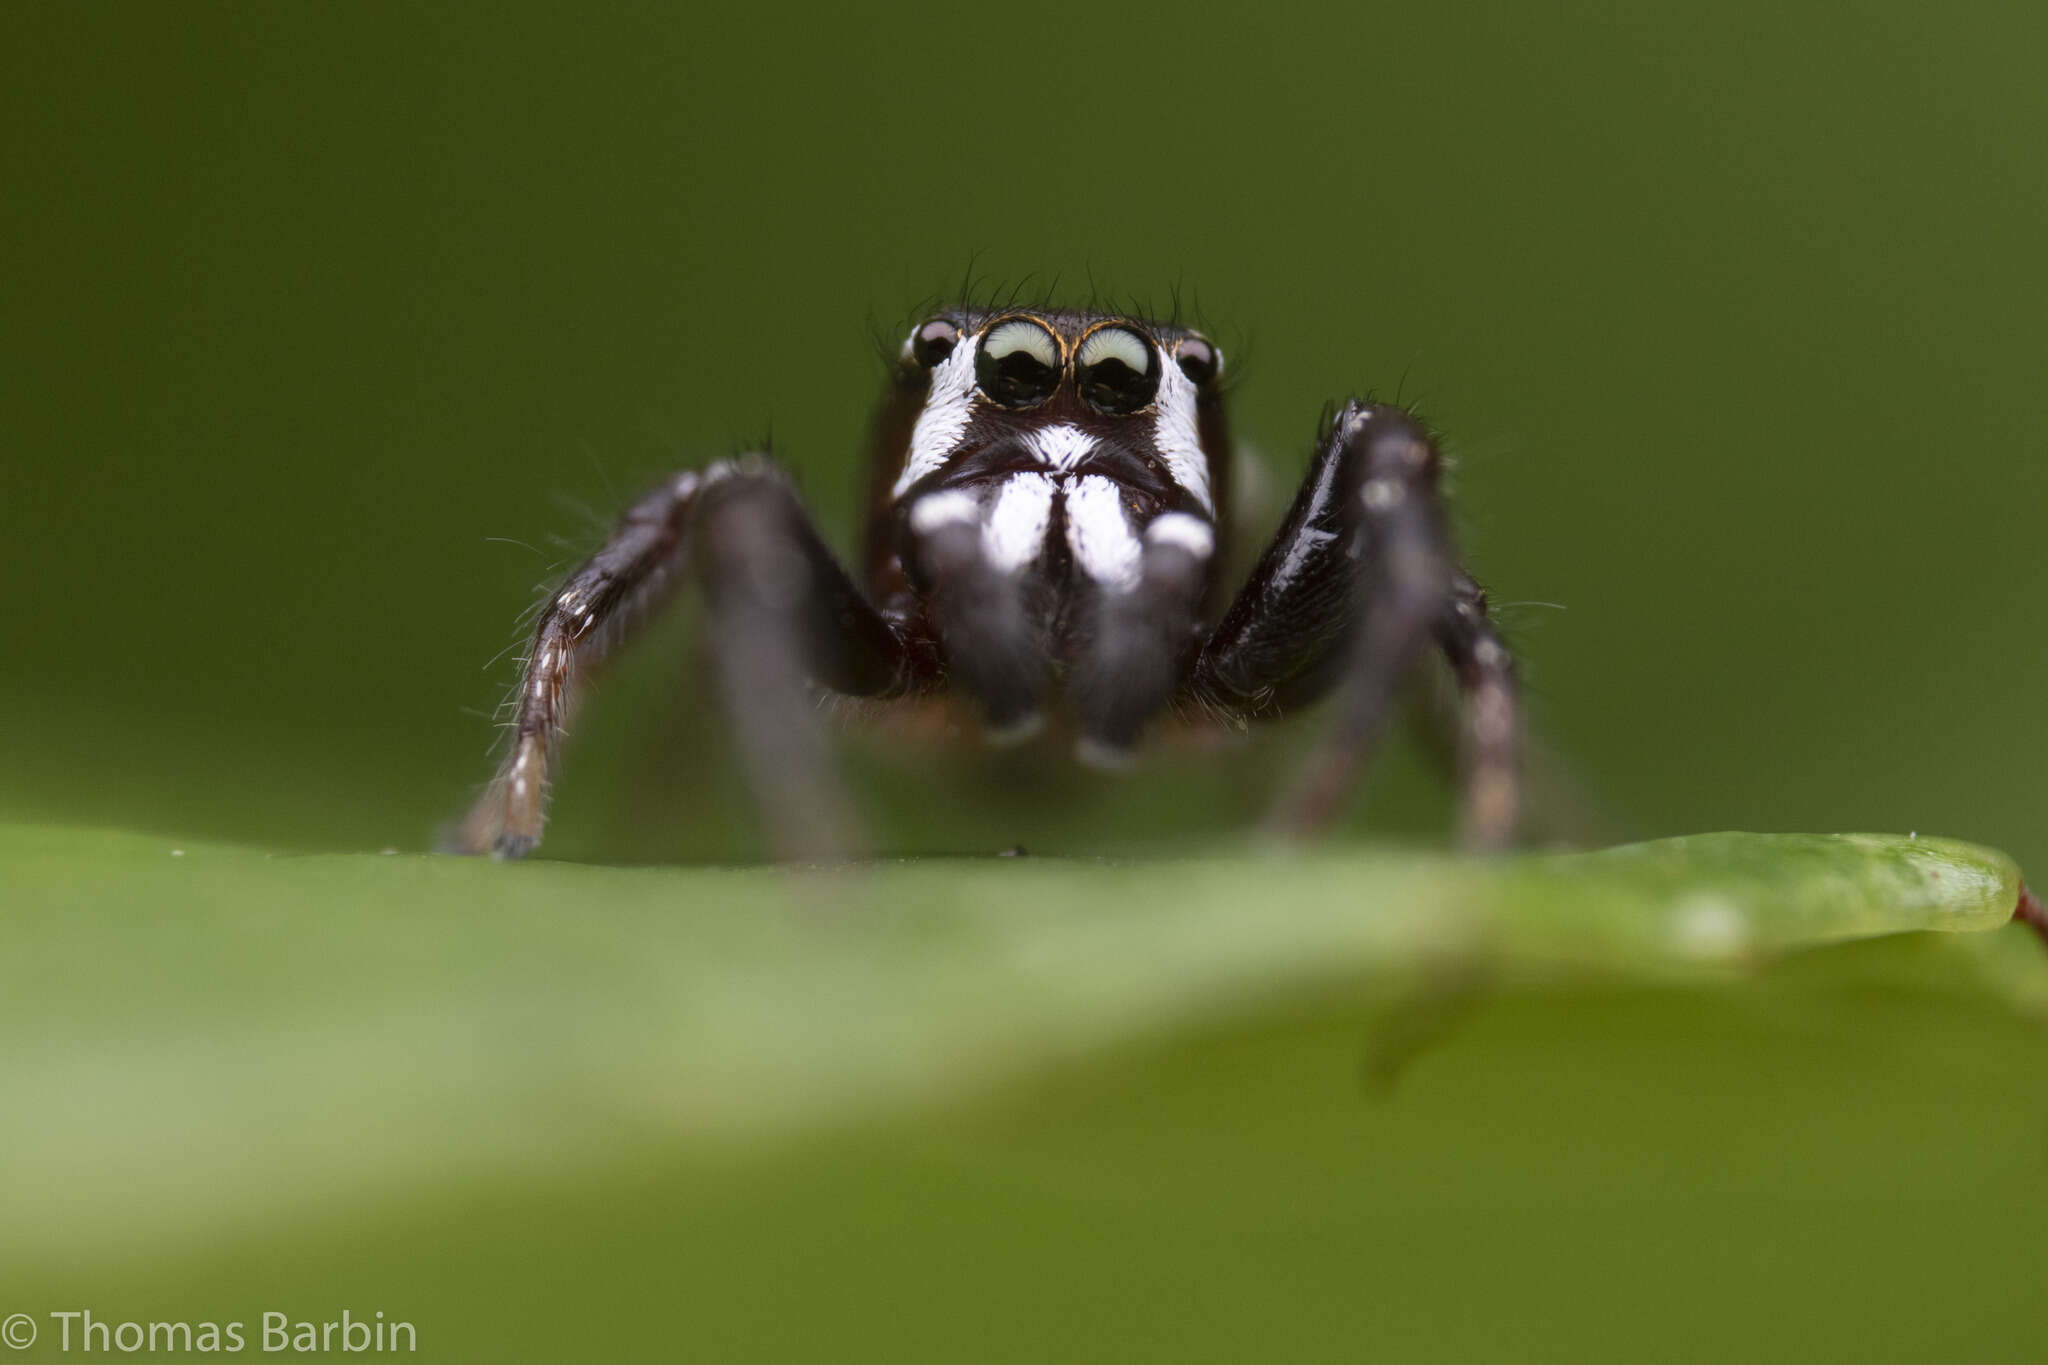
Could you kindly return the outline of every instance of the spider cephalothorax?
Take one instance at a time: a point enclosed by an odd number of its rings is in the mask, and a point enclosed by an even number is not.
[[[902,453],[879,463],[869,557],[884,612],[944,641],[978,642],[945,652],[953,670],[987,708],[990,733],[999,740],[1029,736],[1053,693],[1064,693],[1081,725],[1081,755],[1100,763],[1118,763],[1147,714],[1169,699],[1172,679],[1161,670],[1196,643],[1193,617],[1212,593],[1217,545],[1215,512],[1229,469],[1214,347],[1192,331],[1078,312],[943,315],[918,327],[904,345],[893,405],[912,418]],[[1145,643],[1142,662],[1120,646]]]
[[[676,475],[635,502],[612,537],[545,605],[515,702],[515,742],[502,771],[463,827],[461,846],[517,856],[539,838],[548,776],[575,675],[682,578],[695,574],[709,603],[710,645],[737,744],[772,830],[785,854],[843,852],[851,829],[811,715],[811,688],[882,699],[955,691],[980,706],[990,737],[1009,742],[1035,734],[1049,711],[1071,717],[1081,758],[1106,767],[1126,763],[1150,718],[1179,702],[1243,720],[1281,714],[1335,690],[1343,707],[1323,750],[1283,805],[1283,821],[1298,829],[1322,824],[1347,790],[1405,673],[1433,640],[1465,688],[1466,834],[1482,846],[1508,841],[1514,824],[1517,721],[1511,661],[1488,621],[1484,595],[1455,562],[1439,499],[1439,459],[1428,431],[1397,405],[1351,400],[1325,425],[1304,486],[1248,581],[1225,605],[1218,580],[1229,455],[1217,349],[1197,332],[1132,317],[1084,312],[956,310],[923,321],[906,337],[871,439],[864,590],[831,557],[784,478],[761,456]]]

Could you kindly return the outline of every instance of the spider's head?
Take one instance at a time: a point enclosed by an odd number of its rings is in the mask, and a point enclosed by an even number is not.
[[[1093,473],[1213,518],[1221,426],[1216,414],[1221,351],[1191,330],[1118,315],[1025,311],[980,314],[958,311],[931,318],[914,328],[902,345],[900,364],[905,382],[923,385],[923,400],[891,498],[899,501],[940,483],[962,483],[1018,471],[1037,470],[1057,478]]]

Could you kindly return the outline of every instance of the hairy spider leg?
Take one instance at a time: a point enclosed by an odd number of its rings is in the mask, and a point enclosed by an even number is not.
[[[897,629],[875,610],[832,556],[782,474],[762,456],[751,456],[674,477],[634,502],[603,546],[570,576],[541,614],[518,693],[513,750],[458,831],[457,849],[515,858],[530,851],[541,837],[557,750],[574,702],[576,677],[629,638],[688,566],[695,571],[707,601],[711,657],[736,747],[778,853],[785,857],[837,857],[852,851],[858,840],[817,729],[808,678],[850,696],[885,696],[905,686],[912,664]]]
[[[847,858],[862,846],[861,834],[843,794],[818,720],[811,682],[847,696],[874,697],[894,693],[908,680],[909,656],[898,630],[875,610],[823,542],[787,481],[763,459],[704,491],[694,522],[694,561],[709,608],[708,648],[744,771],[777,854],[783,858]]]
[[[1454,575],[1450,608],[1438,621],[1438,641],[1456,676],[1465,699],[1460,758],[1464,788],[1462,832],[1467,845],[1488,849],[1505,848],[1515,839],[1520,801],[1520,703],[1514,659],[1491,623],[1485,590],[1460,568]]]
[[[1269,821],[1278,832],[1299,836],[1327,827],[1354,784],[1384,724],[1398,689],[1433,636],[1449,658],[1466,698],[1466,839],[1477,847],[1500,847],[1514,837],[1519,729],[1512,662],[1485,615],[1484,598],[1456,562],[1440,496],[1440,457],[1422,425],[1395,405],[1350,401],[1340,408],[1321,441],[1307,476],[1278,533],[1209,638],[1196,663],[1191,688],[1200,701],[1245,718],[1285,714],[1336,689],[1341,709],[1331,729]]]
[[[642,494],[619,518],[608,540],[570,575],[541,609],[512,702],[512,743],[503,763],[449,840],[453,851],[516,858],[531,850],[541,838],[559,744],[579,701],[583,678],[638,624],[669,599],[679,579],[685,526],[702,477],[695,471],[681,474]]]

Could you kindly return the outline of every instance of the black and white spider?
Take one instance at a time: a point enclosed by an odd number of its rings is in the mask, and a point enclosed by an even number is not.
[[[860,698],[901,699],[951,692],[975,702],[991,739],[1014,743],[1059,716],[1083,762],[1124,765],[1150,719],[1171,707],[1245,720],[1283,715],[1334,692],[1340,712],[1321,746],[1275,811],[1281,827],[1306,832],[1327,822],[1356,778],[1404,677],[1431,642],[1445,654],[1463,691],[1464,835],[1479,848],[1509,843],[1516,823],[1519,724],[1513,662],[1489,621],[1484,591],[1457,565],[1440,497],[1440,457],[1428,430],[1396,404],[1349,400],[1325,421],[1306,479],[1273,540],[1234,599],[1219,594],[1229,453],[1217,347],[1187,328],[1093,312],[956,310],[924,322],[910,333],[873,427],[862,587],[830,554],[787,481],[765,457],[751,456],[675,476],[631,504],[609,539],[543,606],[516,699],[512,751],[457,835],[462,850],[519,857],[538,842],[573,682],[687,578],[705,594],[710,653],[737,749],[778,851],[788,857],[841,855],[858,843],[814,714],[813,686]]]

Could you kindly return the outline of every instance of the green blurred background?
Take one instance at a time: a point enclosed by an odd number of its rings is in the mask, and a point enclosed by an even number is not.
[[[1177,286],[1243,360],[1237,427],[1286,495],[1329,396],[1399,387],[1452,435],[1464,538],[1525,656],[1536,724],[1585,798],[1630,835],[1725,827],[1941,830],[2048,860],[2042,631],[2040,376],[2048,339],[2042,11],[2031,7],[1216,6],[918,10],[14,4],[6,21],[4,258],[5,692],[0,811],[315,847],[421,847],[482,777],[518,613],[640,483],[771,436],[829,530],[849,544],[865,420],[882,372],[876,338],[977,268],[1163,299]],[[550,851],[571,856],[738,857],[757,849],[679,624],[638,653],[585,718]],[[853,757],[891,848],[1084,844],[1240,820],[1260,791],[1232,762],[1192,762],[1122,787],[1031,769],[1003,788],[1057,787],[1060,801],[984,796],[981,773],[856,743]],[[1397,757],[1375,792],[1429,792],[1407,828],[1443,827],[1441,793]]]
[[[483,777],[518,614],[641,482],[771,437],[839,546],[849,548],[865,423],[895,328],[969,270],[1192,301],[1238,363],[1237,428],[1285,497],[1328,397],[1398,387],[1451,435],[1464,543],[1523,654],[1552,795],[1618,836],[1711,829],[1914,829],[1976,839],[2048,868],[2042,459],[2048,10],[2023,5],[1059,5],[775,11],[764,7],[17,4],[0,21],[0,572],[6,576],[0,814],[316,850],[423,848]],[[1049,1289],[1033,1341],[1090,1342],[1133,1302],[1187,1329],[1172,1358],[1372,1337],[1453,1354],[1533,1354],[1535,1303],[1569,1303],[1583,1346],[1728,1359],[1776,1320],[1790,1356],[1929,1357],[1978,1316],[1973,1358],[2020,1357],[2043,1182],[2038,1037],[1966,1004],[1887,1004],[1868,1050],[1851,1033],[1876,987],[1805,997],[1794,982],[1756,991],[1508,1008],[1394,1110],[1362,1114],[1342,1078],[1355,1036],[1316,1017],[1087,1075],[939,1127],[886,1128],[861,1147],[476,1195],[195,1258],[177,1279],[130,1267],[128,1311],[249,1276],[377,1296],[403,1274],[446,1341],[643,1349],[632,1315],[694,1275],[677,1313],[719,1305],[731,1348],[847,1323],[952,1356],[1047,1358],[1004,1333],[1012,1302],[957,1240],[1003,1224],[1014,1264],[1047,1268],[1107,1234],[1103,1273]],[[848,736],[848,764],[886,849],[1133,849],[1241,826],[1311,721],[1246,754],[1174,756],[1119,784],[1026,756],[1004,768]],[[572,858],[734,860],[761,847],[704,698],[687,616],[653,634],[582,723],[547,852]],[[1413,747],[1396,747],[1354,828],[1429,835],[1448,827],[1445,785]],[[576,1274],[577,1319],[507,1327],[505,1294]],[[1462,1312],[1459,1273],[1523,1283],[1507,1317]],[[834,1289],[816,1323],[774,1299],[782,1273]],[[1936,1273],[1924,1282],[1881,1239],[1906,1227]],[[1229,1318],[1221,1283],[1281,1315]],[[1332,1310],[1375,1277],[1401,1293]],[[1699,1292],[1729,1275],[1743,1315]],[[1360,1188],[1355,1138],[1381,1163]]]

